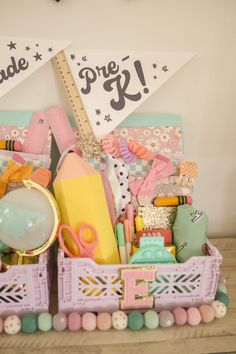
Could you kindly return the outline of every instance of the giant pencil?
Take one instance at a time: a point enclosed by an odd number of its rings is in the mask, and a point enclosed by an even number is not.
[[[75,232],[84,224],[90,224],[96,228],[99,236],[99,243],[95,250],[95,261],[98,263],[113,264],[120,263],[118,251],[108,209],[106,198],[100,173],[94,170],[89,164],[74,153],[69,153],[65,158],[61,167],[54,181],[53,186],[56,199],[58,203],[61,214],[62,223],[68,224]],[[65,233],[65,241],[72,253],[79,256],[79,251],[69,235]]]

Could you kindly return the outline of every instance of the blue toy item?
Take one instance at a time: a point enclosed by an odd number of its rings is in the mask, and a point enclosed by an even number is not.
[[[145,237],[141,237],[140,242],[140,250],[138,251],[130,258],[129,263],[132,264],[143,264],[147,263],[151,264],[162,263],[176,263],[176,260],[172,253],[168,252],[164,247],[164,237],[159,237],[161,236],[155,237],[156,236],[147,237],[149,236]]]

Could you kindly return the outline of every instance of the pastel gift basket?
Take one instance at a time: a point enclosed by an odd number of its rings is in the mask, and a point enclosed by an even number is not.
[[[139,308],[154,308],[158,311],[165,309],[171,310],[177,307],[190,307],[212,302],[215,297],[220,271],[219,270],[222,261],[222,257],[218,250],[206,239],[206,255],[190,257],[186,262],[170,264],[155,264],[146,262],[142,264],[98,264],[91,259],[77,257],[73,258],[67,257],[61,248],[58,252],[58,303],[59,311],[67,313],[75,311],[82,313],[90,311],[97,312],[112,312],[121,309],[129,310]],[[172,159],[173,165],[177,165],[183,158],[181,119],[177,115],[167,116],[144,116],[131,116],[113,132],[113,136],[120,142],[130,138],[138,140],[153,153],[160,152]],[[188,195],[192,194],[193,176],[184,184],[184,177],[164,177],[156,187],[161,196],[167,197],[175,194],[174,188]],[[137,159],[123,162],[127,169],[131,185],[134,180],[139,181],[148,173],[152,164],[151,160]],[[109,164],[106,160],[88,159],[91,166],[99,171],[109,171]],[[146,203],[140,196],[132,195],[130,201],[137,209]],[[134,287],[142,281],[146,283],[146,290],[142,289],[133,295]],[[111,145],[109,152],[116,155],[116,145]],[[125,273],[131,278],[136,274],[132,284],[128,283]],[[141,299],[150,296],[148,303],[143,300],[135,301],[136,297]],[[112,208],[108,201],[110,216],[115,214],[111,212]],[[121,215],[125,214],[122,204],[120,209]],[[177,185],[176,180],[182,178],[182,182]],[[123,203],[130,203],[126,196]],[[60,195],[56,191],[56,196],[62,197],[62,191]],[[126,183],[122,180],[121,184]]]
[[[6,150],[0,150],[0,160],[1,186],[5,186],[1,193],[1,200],[5,200],[3,194],[7,196],[12,195],[12,192],[17,191],[24,189],[23,179],[28,177],[32,172],[39,168],[49,168],[51,161],[50,155],[51,149],[51,131],[48,125],[43,112],[34,113],[30,112],[0,112],[0,141],[12,141],[16,140],[22,147],[16,151]],[[49,306],[49,302],[53,259],[51,251],[47,251],[32,258],[32,263],[30,257],[21,262],[18,259],[17,254],[11,253],[11,249],[5,247],[1,241],[1,252],[2,254],[0,262],[1,267],[0,278],[0,314],[5,315],[13,313],[38,313],[48,310]],[[37,143],[31,143],[35,141],[37,135]],[[15,214],[14,222],[17,222]],[[2,206],[1,213],[4,212]],[[16,203],[24,203],[20,201]]]

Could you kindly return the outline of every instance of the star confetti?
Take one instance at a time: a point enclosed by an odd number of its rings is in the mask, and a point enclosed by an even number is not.
[[[39,54],[37,51],[36,54],[32,57],[34,57],[36,61],[41,60],[42,60],[42,54]]]
[[[85,62],[87,61],[87,57],[85,56],[84,56],[80,59]]]
[[[155,76],[153,76],[154,79],[158,79],[157,78],[156,74]]]
[[[81,65],[80,62],[77,62],[77,65],[80,66]]]
[[[50,47],[49,49],[48,47],[48,52],[52,52],[53,50],[54,49]]]
[[[100,120],[99,122],[98,120],[96,123],[97,126],[100,126],[101,124]]]
[[[73,54],[70,55],[71,60],[74,60],[75,59],[75,55]]]
[[[11,40],[9,44],[6,45],[10,47],[9,48],[10,50],[15,49],[16,49],[16,43],[13,43]]]
[[[153,65],[154,70],[155,69],[157,68],[157,64],[155,62]]]
[[[26,51],[29,51],[30,49],[29,45],[28,47],[27,45],[25,48]]]

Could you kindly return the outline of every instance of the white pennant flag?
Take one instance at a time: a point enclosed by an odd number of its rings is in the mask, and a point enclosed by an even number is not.
[[[179,69],[193,57],[194,53],[175,53],[118,51],[80,50],[69,46],[65,51],[66,56],[90,122],[95,135],[100,138],[110,132],[117,126],[133,111],[163,84]]]
[[[48,40],[35,38],[13,37],[0,37],[0,97],[5,94],[51,59],[56,54],[72,43],[68,41]]]

